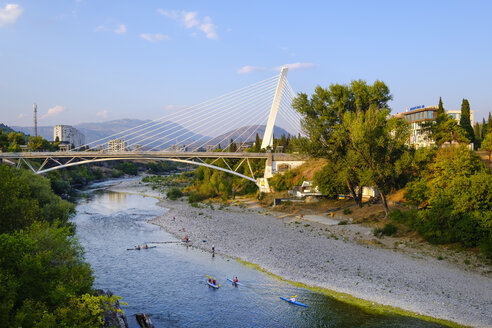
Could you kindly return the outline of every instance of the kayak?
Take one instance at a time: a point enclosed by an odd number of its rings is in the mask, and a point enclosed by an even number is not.
[[[238,282],[234,282],[232,279],[228,278],[227,279],[227,280],[236,285],[240,286],[244,286],[244,284]]]
[[[129,248],[126,250],[143,250],[148,249],[155,248],[158,246],[150,246],[146,248],[142,247],[140,249],[138,248]]]
[[[293,304],[305,307],[309,307],[309,306],[302,303],[296,301],[292,301],[289,299],[282,297],[279,298],[281,299],[292,304]]]
[[[218,289],[219,287],[219,285],[216,285],[212,283],[207,281],[207,284],[211,287],[215,289]]]

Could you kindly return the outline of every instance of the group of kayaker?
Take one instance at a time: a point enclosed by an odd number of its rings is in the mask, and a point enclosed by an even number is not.
[[[214,285],[217,285],[216,279],[214,277],[213,280],[210,276],[208,279],[208,282]]]
[[[145,244],[141,246],[139,245],[138,245],[134,248],[137,250],[144,249],[148,249],[148,245],[146,244]]]

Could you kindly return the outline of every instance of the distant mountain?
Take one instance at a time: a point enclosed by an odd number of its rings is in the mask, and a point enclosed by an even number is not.
[[[174,122],[161,122],[155,125],[149,120],[127,119],[122,119],[103,122],[91,123],[83,123],[72,126],[85,135],[86,143],[94,142],[114,135],[115,139],[119,137],[118,133],[128,130],[131,130],[122,134],[127,135],[132,132],[140,130],[139,126],[142,126],[142,130],[144,134],[133,140],[134,136],[130,136],[125,138],[128,144],[136,144],[146,145],[147,148],[157,147],[159,149],[163,149],[173,145],[187,145],[190,147],[206,144],[213,145],[221,143],[223,147],[232,139],[238,142],[247,142],[255,141],[256,134],[257,132],[262,139],[265,131],[265,125],[244,126],[230,131],[214,138],[207,137],[193,132]],[[53,141],[53,126],[40,126],[38,129],[38,134],[49,141]],[[34,135],[34,127],[27,127],[13,126],[12,128],[25,134]],[[279,138],[283,135],[288,135],[287,131],[279,127],[274,127],[274,137]]]
[[[96,142],[101,139],[115,135],[115,138],[121,137],[118,133],[128,130],[131,130],[122,134],[125,135],[139,130],[139,126],[146,125],[142,127],[146,134],[134,139],[128,140],[134,138],[134,136],[127,137],[127,142],[133,144],[133,143],[148,144],[147,147],[152,147],[157,146],[162,149],[174,144],[186,143],[187,144],[199,139],[205,140],[208,139],[187,129],[176,123],[170,122],[161,122],[155,125],[149,120],[127,119],[122,119],[103,122],[91,123],[84,123],[71,125],[85,135],[86,143]],[[53,141],[53,126],[38,126],[38,134],[49,141]],[[34,127],[24,127],[16,126],[12,128],[27,134],[34,135]]]
[[[6,125],[2,123],[0,123],[0,130],[7,134],[9,134],[11,132],[16,132],[18,131],[13,131],[15,130]]]
[[[232,138],[236,142],[254,142],[256,137],[256,133],[258,133],[260,139],[262,139],[265,131],[266,127],[265,125],[255,125],[251,126],[246,126],[242,127],[232,130],[210,140],[208,143],[212,145],[216,144],[221,143],[223,148],[226,143],[227,146]],[[289,133],[285,130],[279,127],[274,126],[274,137],[279,138],[283,135],[287,136]]]

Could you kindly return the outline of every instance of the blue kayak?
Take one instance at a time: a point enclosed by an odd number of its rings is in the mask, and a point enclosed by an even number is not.
[[[211,287],[217,289],[221,286],[217,285],[216,285],[212,283],[207,281],[207,284]]]
[[[292,304],[299,305],[297,306],[309,307],[309,306],[302,303],[296,301],[292,301],[289,299],[282,297],[279,298],[281,299]]]
[[[232,279],[228,278],[226,279],[236,285],[240,286],[244,286],[244,284],[238,282],[234,282]]]

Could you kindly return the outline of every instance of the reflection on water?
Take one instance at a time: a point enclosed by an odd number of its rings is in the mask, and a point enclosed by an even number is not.
[[[99,190],[86,193],[79,201],[74,221],[77,225],[77,233],[86,251],[86,258],[91,264],[96,277],[95,284],[97,288],[109,289],[130,305],[123,308],[129,319],[130,327],[138,327],[134,317],[134,313],[149,313],[157,327],[442,327],[437,325],[406,317],[374,315],[317,293],[282,282],[230,259],[219,256],[212,258],[209,253],[177,243],[157,243],[155,248],[144,250],[126,250],[140,244],[152,242],[178,241],[170,235],[155,225],[147,224],[146,220],[163,213],[163,209],[156,206],[157,199],[138,195],[109,192]],[[289,296],[297,294],[300,301],[311,306],[307,309],[281,301],[278,296]],[[216,291],[206,285],[206,275],[216,278],[222,287]],[[225,278],[236,276],[247,286],[234,288]]]
[[[126,200],[126,193],[110,192],[108,194],[108,198],[110,202],[115,203],[123,204]]]

